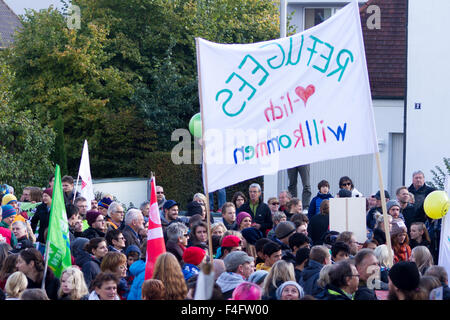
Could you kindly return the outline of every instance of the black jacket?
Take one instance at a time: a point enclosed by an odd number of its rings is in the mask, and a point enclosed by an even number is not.
[[[307,229],[309,237],[311,237],[314,246],[315,245],[322,245],[323,243],[323,235],[328,231],[329,225],[329,216],[327,215],[323,215],[319,214],[313,216],[310,221]]]
[[[379,243],[377,244],[381,245],[386,243],[386,235],[384,231],[378,228],[375,228],[373,231],[373,239],[374,239]]]
[[[139,249],[141,246],[141,238],[138,234],[136,237],[136,234],[132,228],[128,225],[126,225],[122,231],[122,233],[124,237],[126,240],[126,247],[123,249],[125,250],[131,245],[136,245]]]
[[[60,283],[59,279],[55,277],[51,269],[47,267],[47,272],[45,282],[45,290],[49,299],[53,300],[57,300],[57,294],[60,284]],[[31,279],[27,277],[28,283],[27,289],[32,289],[36,288],[40,289],[42,284],[41,281],[35,282]]]
[[[431,248],[431,244],[430,241],[426,240],[427,239],[422,239],[422,242],[420,243],[413,239],[412,238],[409,242],[409,245],[411,249],[412,249],[417,246],[424,246],[428,248],[429,249]]]
[[[237,214],[243,211],[249,213],[252,217],[253,222],[257,223],[261,225],[260,232],[261,230],[265,236],[268,230],[272,229],[273,225],[272,216],[269,206],[262,201],[262,198],[260,198],[259,204],[255,212],[252,211],[249,202],[244,203],[241,207],[238,208],[236,214]]]
[[[90,286],[92,282],[95,278],[101,271],[100,267],[101,263],[101,260],[97,259],[94,255],[90,255],[90,259],[83,263],[82,267],[82,271],[84,275],[85,281],[88,288],[89,289],[91,289]]]
[[[84,231],[81,236],[88,239],[92,239],[95,238],[100,237],[104,238],[105,237],[105,233],[95,228],[90,227]]]
[[[330,284],[328,284],[325,289],[326,290],[325,293],[324,300],[352,300],[348,295],[344,293],[341,289],[334,286]]]
[[[49,221],[50,213],[45,203],[42,203],[36,207],[36,211],[31,220],[31,227],[34,233],[35,231],[36,233],[37,226],[39,222],[39,231],[38,236],[36,240],[37,242],[44,243],[46,242],[46,238],[44,237],[44,233],[46,229],[47,229],[49,225]]]
[[[425,183],[423,186],[416,190],[412,183],[408,189],[409,193],[410,191],[414,196],[415,200],[414,207],[415,205],[416,212],[414,220],[418,222],[425,222],[427,219],[423,206],[423,203],[427,195],[432,192],[436,190],[435,188],[428,186]]]
[[[374,290],[373,289],[369,289],[365,283],[361,281],[358,287],[358,289],[355,293],[354,298],[354,300],[378,300]]]

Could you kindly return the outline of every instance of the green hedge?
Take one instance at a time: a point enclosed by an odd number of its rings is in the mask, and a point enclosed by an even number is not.
[[[149,177],[152,171],[155,175],[157,184],[164,187],[166,199],[173,199],[180,203],[180,210],[185,210],[187,203],[191,201],[194,194],[199,192],[204,193],[201,172],[201,166],[197,164],[183,164],[177,165],[172,162],[170,152],[153,152],[148,154],[143,161],[139,162],[136,169],[138,177]],[[263,176],[244,181],[226,188],[227,192],[227,201],[231,201],[233,194],[237,191],[242,191],[248,198],[248,188],[251,183],[259,183],[263,189]],[[217,192],[214,195],[215,204],[214,208],[217,209]]]

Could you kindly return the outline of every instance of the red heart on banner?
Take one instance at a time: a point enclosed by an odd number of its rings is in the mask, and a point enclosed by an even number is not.
[[[306,89],[301,86],[296,87],[295,92],[304,102],[306,107],[307,100],[308,100],[310,96],[314,94],[315,90],[315,89],[314,85],[308,85]]]

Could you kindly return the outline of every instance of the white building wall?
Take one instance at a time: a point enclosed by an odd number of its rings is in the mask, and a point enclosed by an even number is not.
[[[442,157],[450,157],[450,132],[449,128],[450,110],[450,86],[448,82],[448,77],[450,70],[449,54],[450,50],[448,15],[450,11],[450,0],[430,0],[426,1],[410,0],[408,11],[408,53],[407,86],[407,118],[406,141],[406,165],[405,176],[406,182],[411,183],[411,176],[414,171],[421,170],[425,173],[426,180],[431,181],[432,175],[430,171],[437,165],[445,170]],[[421,109],[415,109],[415,103],[421,103]]]

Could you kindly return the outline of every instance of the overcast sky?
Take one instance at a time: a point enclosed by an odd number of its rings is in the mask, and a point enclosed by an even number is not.
[[[4,0],[13,11],[18,15],[24,14],[25,12],[25,8],[29,9],[33,9],[37,10],[41,9],[45,9],[52,5],[56,8],[62,8],[62,6],[60,0]]]

